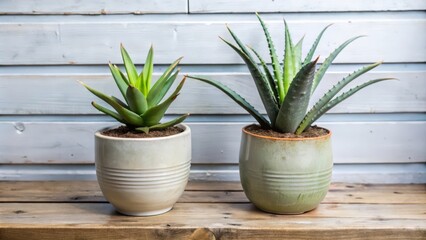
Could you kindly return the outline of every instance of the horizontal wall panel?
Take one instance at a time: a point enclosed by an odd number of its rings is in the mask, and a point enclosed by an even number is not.
[[[72,163],[93,163],[94,132],[98,129],[112,123],[86,122],[32,122],[27,123],[1,122],[0,127],[1,136],[0,141],[0,164],[28,164],[51,163],[59,164]],[[333,131],[333,140],[334,162],[339,163],[373,163],[426,162],[426,149],[423,145],[426,141],[426,122],[421,121],[415,122],[400,121],[394,122],[326,122],[319,124]],[[192,130],[193,150],[193,163],[218,164],[223,163],[234,164],[238,162],[238,154],[242,127],[248,123],[215,123],[201,122],[195,123],[189,123]]]
[[[102,102],[82,87],[76,80],[80,80],[95,88],[111,95],[120,96],[114,81],[107,73],[93,73],[33,74],[16,74],[0,74],[0,114],[95,114],[100,113],[90,105],[90,101]],[[382,82],[362,90],[330,111],[332,113],[413,112],[426,112],[426,68],[409,68],[399,65],[393,68],[388,66],[383,70],[377,69],[356,80],[354,84],[359,84],[367,80],[386,77],[398,78],[398,81]],[[168,113],[178,114],[182,113],[203,114],[239,114],[246,113],[243,109],[218,90],[204,83],[189,79],[183,88],[182,93],[172,105]],[[215,79],[236,90],[259,110],[265,112],[251,77],[247,72],[200,72],[191,74]],[[341,71],[335,68],[326,75],[312,98],[311,104],[336,83],[351,71]],[[359,66],[348,66],[348,69],[355,70]]]
[[[268,12],[340,12],[363,11],[397,11],[418,10],[422,10],[426,9],[426,2],[422,0],[348,0],[343,1],[339,0],[323,0],[319,1],[305,0],[268,0],[264,1],[252,0],[235,0],[231,1],[227,0],[189,0],[189,8],[191,13],[217,13]]]
[[[116,0],[112,1],[96,0],[87,0],[83,1],[77,0],[61,0],[60,2],[53,0],[2,0],[0,3],[0,14],[63,14],[67,15],[74,14],[135,14],[158,13],[187,13],[187,0]]]
[[[114,18],[120,16],[95,16],[87,17],[77,16],[45,18],[31,21],[26,16],[0,19],[0,42],[9,44],[0,44],[0,65],[44,65],[67,64],[104,64],[110,61],[120,63],[119,46],[122,41],[137,63],[143,63],[150,44],[154,43],[156,48],[155,63],[168,64],[180,56],[186,56],[181,63],[192,64],[229,64],[242,63],[237,54],[217,37],[221,36],[230,39],[225,26],[227,22],[244,42],[259,50],[261,55],[266,56],[268,52],[263,34],[255,16],[239,15],[231,17],[220,15],[203,18],[197,15],[179,16],[166,16],[162,18],[158,16],[142,15],[131,18]],[[368,14],[340,16],[322,15],[310,18],[304,15],[293,15],[287,19],[295,40],[305,35],[304,53],[306,54],[320,30],[330,23],[335,23],[324,36],[316,54],[321,56],[321,61],[340,44],[351,37],[358,35],[367,35],[346,48],[336,60],[335,63],[361,63],[382,60],[386,62],[426,62],[426,30],[426,19],[424,14],[414,13],[412,14],[387,14],[379,16]],[[279,53],[283,51],[283,28],[282,15],[273,15],[265,17]]]

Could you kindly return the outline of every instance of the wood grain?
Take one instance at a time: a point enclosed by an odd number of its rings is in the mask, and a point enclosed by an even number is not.
[[[49,202],[64,203],[80,202],[90,203],[97,202],[101,203],[106,202],[102,195],[97,183],[92,181],[48,182],[39,181],[41,182],[2,182],[0,185],[0,202],[9,203]],[[415,185],[403,185],[399,184],[385,185],[333,183],[323,203],[331,203],[336,204],[343,203],[350,204],[354,203],[365,204],[426,204],[426,185],[419,184]],[[242,188],[239,182],[189,182],[185,192],[179,200],[182,203],[244,203],[249,202],[242,191]]]
[[[0,164],[30,164],[47,163],[51,164],[78,163],[93,163],[94,145],[93,134],[98,129],[115,124],[111,122],[0,122],[0,131],[3,135],[0,139]],[[332,138],[334,159],[334,163],[360,163],[425,162],[426,150],[423,144],[426,140],[426,122],[420,121],[348,122],[321,122],[317,124],[331,130],[333,134]],[[241,131],[242,127],[249,124],[248,122],[189,122],[192,132],[193,150],[192,163],[237,163],[238,159]]]
[[[65,14],[63,15],[80,14],[101,15],[118,14],[136,14],[159,13],[187,13],[187,0],[127,0],[113,1],[91,0],[85,0],[83,5],[79,0],[61,0],[60,5],[54,0],[2,0],[0,3],[0,14],[28,15]]]
[[[0,65],[50,65],[73,64],[104,64],[110,61],[117,63],[121,62],[118,47],[121,41],[133,55],[135,63],[143,63],[150,44],[155,43],[156,51],[155,64],[168,64],[180,56],[186,56],[181,63],[190,64],[239,64],[243,61],[225,44],[219,40],[217,36],[222,36],[229,39],[229,35],[226,31],[225,22],[229,25],[245,43],[259,50],[261,55],[266,56],[268,50],[260,27],[254,15],[246,15],[207,17],[195,15],[176,16],[172,15],[160,16],[141,15],[136,17],[101,16],[90,21],[82,16],[70,16],[66,18],[45,18],[36,23],[25,17],[3,17],[0,30],[0,42],[13,43],[0,45]],[[313,18],[302,15],[288,16],[287,21],[292,30],[292,34],[295,40],[305,35],[305,54],[319,31],[329,23],[335,23],[323,38],[316,54],[321,56],[321,62],[339,45],[354,35],[368,35],[368,37],[360,39],[344,50],[334,62],[339,63],[364,63],[382,60],[386,62],[425,62],[424,51],[426,47],[426,32],[420,30],[426,27],[424,15],[418,13],[400,14],[389,13],[384,15],[352,15],[335,17],[324,15]],[[281,14],[264,17],[279,52],[283,52],[283,24]],[[393,51],[402,47],[404,51]]]
[[[111,95],[121,97],[113,80],[107,71],[105,74],[81,73],[76,72],[56,74],[20,74],[16,72],[12,74],[0,74],[0,88],[3,94],[0,100],[0,114],[98,114],[99,112],[90,105],[91,100],[104,103],[84,89],[76,80],[82,81],[93,87]],[[416,69],[406,69],[400,65],[390,70],[390,66],[386,66],[386,70],[379,69],[359,78],[351,86],[357,85],[371,79],[390,77],[396,78],[401,80],[384,82],[371,86],[338,105],[328,112],[333,113],[351,113],[426,112],[426,77],[426,70]],[[188,80],[185,85],[180,96],[171,106],[167,113],[174,114],[190,113],[195,114],[247,114],[244,110],[221,92],[204,83],[193,80]],[[202,73],[193,72],[188,74],[215,79],[234,89],[261,112],[265,112],[251,76],[246,72],[224,72],[216,73],[212,72]],[[311,100],[311,106],[331,87],[359,66],[348,66],[350,71],[331,70],[322,81]],[[154,74],[158,77],[159,73]]]
[[[189,0],[189,8],[191,13],[239,13],[246,12],[250,13],[257,12],[349,12],[372,11],[397,11],[418,10],[422,10],[426,9],[426,3],[421,0],[407,0],[403,1],[393,0],[348,0],[344,1],[336,0],[324,0],[320,1],[300,0],[276,0],[268,1],[246,0],[235,0],[231,1],[225,0]]]
[[[39,239],[110,239],[114,238],[127,239],[294,239],[422,239],[426,236],[426,200],[426,185],[382,185],[337,183],[333,184],[327,197],[316,210],[300,215],[275,215],[262,212],[246,201],[239,201],[243,193],[239,182],[190,182],[183,196],[170,212],[162,215],[147,218],[143,217],[129,217],[118,214],[110,204],[103,199],[95,182],[0,182],[0,238],[9,240],[20,239],[32,239],[35,235]],[[93,201],[89,202],[76,198],[70,200],[70,196],[86,196]],[[362,202],[354,202],[348,196],[363,196]]]

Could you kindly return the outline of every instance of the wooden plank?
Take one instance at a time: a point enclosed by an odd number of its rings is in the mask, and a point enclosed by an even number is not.
[[[20,202],[24,203],[33,202],[64,202],[106,202],[98,186],[97,182],[93,181],[66,181],[50,182],[38,181],[36,182],[4,182],[0,183],[0,202],[5,203]],[[412,185],[403,185],[399,184],[383,185],[349,184],[343,183],[333,183],[323,203],[342,203],[351,204],[355,203],[370,204],[426,204],[426,185],[422,184]],[[243,192],[239,182],[189,182],[185,192],[181,197],[178,202],[183,203],[244,203],[249,202]]]
[[[0,163],[4,164],[73,163],[93,163],[93,133],[98,129],[111,125],[113,123],[87,122],[25,122],[21,123],[7,122],[0,122],[0,130],[2,137],[0,141]],[[333,134],[334,163],[358,163],[425,162],[426,150],[423,144],[426,140],[426,122],[396,121],[398,122],[320,122],[321,126],[331,129]],[[233,122],[220,122],[216,123],[202,122],[192,122],[188,123],[192,129],[193,149],[192,163],[237,163],[240,142],[241,128],[249,123]]]
[[[426,5],[425,1],[419,0],[407,0],[403,1],[393,0],[348,0],[344,1],[336,0],[324,0],[320,1],[300,0],[279,0],[267,1],[245,0],[235,0],[231,1],[225,0],[189,0],[189,5],[190,13],[242,13],[265,12],[332,12],[348,12],[371,11],[399,11],[422,10],[426,10]]]
[[[106,93],[121,97],[114,82],[108,73],[73,73],[51,74],[21,74],[17,72],[13,74],[0,74],[0,88],[3,94],[0,100],[0,114],[96,114],[100,113],[89,104],[92,100],[100,101],[78,84],[76,80],[81,80],[89,85]],[[390,112],[426,112],[426,74],[426,70],[416,69],[406,69],[400,66],[392,70],[379,70],[369,73],[357,80],[356,84],[372,79],[388,77],[393,77],[401,80],[380,83],[361,91],[329,111],[331,113],[367,113]],[[192,114],[247,114],[244,110],[221,92],[204,83],[192,80],[188,80],[180,96],[171,106],[168,113],[173,114],[182,114],[188,112]],[[263,113],[265,112],[251,77],[247,72],[195,72],[189,74],[215,79],[238,91],[243,97]],[[324,78],[311,101],[311,105],[338,81],[345,77],[351,71],[331,70]],[[349,67],[352,71],[359,67],[357,66]],[[161,73],[156,73],[156,78]]]
[[[210,17],[206,18],[192,15],[184,16],[144,16],[116,18],[100,16],[92,21],[80,16],[70,16],[66,18],[46,18],[34,23],[31,19],[16,17],[2,19],[0,30],[0,42],[13,43],[0,45],[0,65],[40,65],[63,64],[105,64],[110,60],[114,62],[121,62],[118,47],[121,41],[132,54],[133,52],[135,63],[144,62],[149,45],[154,42],[157,49],[155,60],[156,64],[168,64],[180,56],[185,56],[183,64],[228,64],[243,63],[239,56],[216,37],[221,35],[228,39],[230,34],[226,32],[225,23],[229,23],[232,28],[244,42],[259,50],[261,55],[267,55],[266,42],[255,17],[246,15]],[[329,23],[335,23],[324,37],[317,51],[322,60],[341,43],[355,35],[368,35],[368,37],[360,39],[350,46],[336,59],[336,63],[362,63],[383,60],[387,62],[425,62],[426,32],[421,30],[426,27],[426,20],[423,13],[401,14],[389,14],[380,15],[351,15],[337,16],[323,15],[313,18],[300,14],[289,16],[287,20],[292,30],[293,38],[298,39],[306,34],[304,52],[306,53],[320,30]],[[278,51],[282,53],[283,39],[283,24],[281,15],[265,16]]]
[[[56,0],[2,0],[0,3],[0,15],[12,14],[16,15],[53,14],[62,14],[66,15],[77,14],[103,15],[108,14],[136,14],[159,13],[187,13],[187,0],[127,0],[113,1],[91,0],[86,0],[83,5],[79,0],[62,0],[59,5]]]
[[[389,239],[389,235],[394,239],[423,239],[426,234],[426,222],[422,213],[425,209],[425,205],[408,204],[401,205],[339,204],[322,204],[315,210],[305,214],[291,216],[266,214],[256,209],[250,204],[214,204],[177,203],[172,211],[163,215],[148,218],[131,218],[117,214],[110,204],[90,203],[68,204],[42,203],[36,204],[8,203],[0,204],[0,236],[7,239],[17,239],[17,237],[27,236],[31,232],[42,239],[52,239],[60,235],[62,239],[72,239],[79,238],[102,239],[116,237],[131,239],[159,239],[189,239],[196,229],[208,228],[207,233],[212,234],[219,239],[285,239],[330,239],[331,235],[335,239]]]

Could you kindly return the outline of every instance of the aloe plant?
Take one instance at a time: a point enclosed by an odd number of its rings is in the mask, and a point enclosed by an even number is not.
[[[312,60],[318,45],[324,33],[331,25],[326,26],[318,35],[306,57],[302,60],[302,48],[303,38],[294,44],[287,24],[284,20],[285,44],[283,62],[279,61],[271,36],[266,25],[260,16],[256,14],[265,35],[268,45],[272,68],[272,72],[266,62],[255,49],[245,45],[227,25],[227,29],[237,45],[220,38],[241,57],[247,66],[252,76],[265,109],[269,120],[262,115],[249,103],[234,91],[225,85],[214,80],[196,76],[187,77],[207,83],[221,90],[254,117],[263,129],[272,129],[278,132],[300,134],[325,113],[333,107],[365,87],[378,82],[393,78],[381,78],[368,81],[336,96],[345,86],[358,77],[383,63],[379,62],[364,67],[348,75],[331,88],[313,106],[308,112],[308,107],[311,96],[321,81],[325,73],[339,53],[348,45],[362,36],[353,37],[342,44],[329,55],[316,71],[317,59]]]
[[[82,82],[79,82],[89,91],[112,107],[114,110],[105,107],[93,101],[92,104],[96,109],[105,114],[112,117],[130,128],[147,133],[151,130],[159,130],[167,128],[183,122],[189,114],[185,114],[173,120],[163,123],[160,122],[168,108],[177,97],[185,82],[185,78],[181,81],[173,93],[162,102],[161,101],[169,90],[177,77],[179,72],[178,65],[182,58],[177,59],[168,67],[156,82],[152,86],[153,62],[153,57],[154,53],[152,45],[149,51],[142,72],[138,73],[134,64],[125,48],[121,44],[121,53],[125,69],[127,74],[125,74],[115,65],[109,63],[109,67],[116,84],[124,98],[124,102],[116,97],[107,95],[90,87]]]

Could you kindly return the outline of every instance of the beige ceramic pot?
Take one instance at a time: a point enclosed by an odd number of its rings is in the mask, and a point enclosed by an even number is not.
[[[306,212],[316,208],[326,195],[330,184],[333,164],[332,159],[331,136],[331,132],[324,136],[312,138],[275,138],[257,135],[249,132],[245,128],[243,129],[239,164],[241,182],[245,193],[248,198],[255,206],[264,211],[279,214],[298,214]]]
[[[104,136],[100,132],[107,130],[105,129],[98,131],[95,135],[95,159],[97,178],[102,192],[107,200],[120,212],[127,215],[140,216],[148,216],[161,214],[170,210],[182,194],[187,183],[189,174],[191,157],[191,132],[189,127],[183,123],[177,126],[185,130],[183,132],[172,136],[152,138],[120,138]]]

